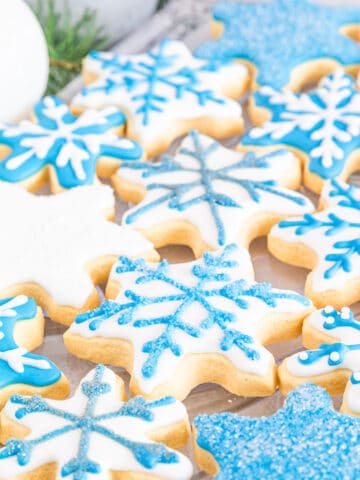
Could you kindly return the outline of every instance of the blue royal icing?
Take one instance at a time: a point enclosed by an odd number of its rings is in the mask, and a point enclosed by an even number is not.
[[[203,205],[203,216],[210,216],[209,222],[215,226],[217,236],[211,235],[212,245],[218,247],[236,240],[239,231],[234,231],[234,220],[236,223],[236,212],[248,208],[261,207],[266,204],[265,209],[271,211],[272,205],[270,201],[274,202],[275,211],[279,210],[278,201],[288,202],[296,208],[294,212],[299,211],[299,206],[306,209],[307,201],[302,195],[282,187],[272,178],[278,174],[272,170],[275,157],[281,163],[289,153],[283,149],[260,156],[248,151],[243,156],[239,154],[236,161],[224,165],[221,155],[221,145],[193,130],[184,142],[189,141],[189,147],[181,147],[176,157],[166,155],[160,162],[153,164],[142,162],[131,163],[124,162],[118,174],[120,178],[124,176],[131,181],[128,171],[140,171],[148,192],[159,192],[155,199],[147,201],[146,197],[139,205],[133,208],[124,215],[124,222],[129,225],[142,226],[137,223],[152,214],[158,223],[162,218],[155,209],[160,206],[176,212],[186,212]],[[268,171],[268,178],[257,180],[257,172],[264,178],[263,171]],[[227,209],[233,209],[234,216],[230,221]],[[213,152],[218,152],[218,162],[214,162]],[[200,229],[200,235],[206,233]],[[189,221],[193,222],[194,214]],[[135,177],[134,183],[138,183]]]
[[[40,387],[51,385],[57,382],[61,378],[61,373],[57,367],[45,357],[29,353],[18,345],[14,338],[14,329],[17,323],[32,319],[36,316],[37,308],[33,299],[20,295],[22,296],[13,297],[0,300],[0,388],[4,388],[16,384],[22,384]]]
[[[119,137],[110,131],[114,128],[125,124],[125,115],[114,108],[109,108],[98,111],[86,111],[78,117],[73,115],[63,101],[56,97],[45,97],[34,106],[35,123],[24,121],[16,125],[0,125],[0,145],[10,146],[11,152],[0,160],[0,180],[13,183],[25,181],[37,174],[44,168],[49,165],[55,170],[57,179],[61,187],[68,188],[93,183],[96,173],[96,164],[100,157],[105,156],[117,161],[124,160],[137,160],[142,157],[143,151],[139,144],[129,139]]]
[[[294,94],[289,92],[280,92],[267,87],[262,88],[254,94],[256,107],[265,108],[271,113],[271,119],[262,126],[251,130],[242,140],[243,145],[265,146],[283,144],[304,152],[309,157],[308,170],[325,180],[335,178],[342,174],[346,166],[348,159],[352,152],[360,147],[360,92],[356,89],[354,79],[341,70],[337,70],[334,74],[325,77],[320,84],[319,88],[309,93]]]
[[[56,445],[61,449],[61,442],[65,441],[74,447],[74,457],[71,448],[67,448],[65,454],[61,450],[61,462],[59,466],[59,475],[63,478],[71,477],[75,480],[82,480],[101,478],[110,473],[111,466],[123,462],[125,471],[129,471],[124,450],[132,457],[130,470],[151,473],[159,465],[179,464],[181,455],[159,443],[137,440],[138,429],[150,431],[155,419],[155,414],[163,407],[175,405],[175,398],[165,397],[158,400],[148,401],[141,397],[132,398],[126,403],[113,400],[109,396],[113,390],[118,391],[119,386],[114,377],[104,366],[99,365],[81,382],[79,390],[73,399],[62,402],[49,401],[39,396],[26,397],[18,395],[12,396],[9,402],[13,404],[14,417],[19,421],[26,419],[26,425],[32,425],[31,437],[22,439],[9,439],[0,453],[0,469],[8,468],[10,474],[16,472],[27,472],[31,469],[34,456],[37,456],[34,464],[38,465],[38,448],[43,450],[44,455],[53,455],[57,453],[51,450]],[[96,457],[95,436],[118,446],[121,462],[112,457],[109,464],[99,462]],[[31,417],[40,412],[46,422],[46,416],[50,417],[48,423],[49,427],[41,426],[40,435],[36,431],[37,425]],[[25,469],[9,467],[5,460],[10,458],[14,458],[19,466]],[[82,409],[71,407],[71,402],[78,403],[81,399]],[[127,430],[119,431],[121,427],[126,427],[127,416],[130,421]],[[57,440],[58,444],[54,443],[47,447],[47,442]],[[134,459],[141,468],[134,467]],[[74,432],[78,433],[76,437],[69,436]],[[141,431],[140,437],[144,437]]]
[[[210,453],[220,467],[215,480],[252,479],[264,478],[272,480],[300,478],[304,480],[345,478],[354,479],[360,477],[360,452],[358,446],[360,442],[360,418],[344,415],[332,409],[331,398],[322,388],[308,383],[291,392],[285,402],[285,406],[272,416],[259,418],[242,417],[235,414],[225,413],[198,416],[194,422],[197,433],[196,443],[201,448]]]
[[[360,23],[360,9],[341,6],[336,8],[318,4],[314,1],[306,0],[273,0],[268,2],[246,3],[225,2],[215,5],[213,12],[213,19],[224,24],[224,31],[220,39],[214,40],[201,45],[196,51],[196,55],[202,58],[217,60],[241,59],[252,62],[257,69],[257,84],[266,85],[281,89],[291,81],[291,74],[295,67],[309,61],[330,58],[343,65],[348,66],[360,63],[360,52],[359,45],[353,40],[341,33],[341,29],[347,25]]]

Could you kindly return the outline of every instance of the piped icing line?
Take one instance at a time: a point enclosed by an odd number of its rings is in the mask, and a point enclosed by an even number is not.
[[[197,227],[200,236],[209,248],[216,249],[228,243],[236,242],[240,233],[245,231],[251,221],[262,215],[271,215],[277,218],[312,212],[314,208],[311,202],[299,193],[285,187],[287,177],[292,176],[298,167],[297,159],[286,149],[260,155],[251,151],[244,154],[227,149],[209,137],[193,131],[183,141],[175,157],[167,155],[157,163],[152,164],[144,162],[124,162],[114,178],[114,184],[121,196],[121,182],[144,186],[147,193],[138,205],[129,209],[123,216],[123,224],[132,226],[143,231],[149,230],[157,224],[171,220],[183,220]]]
[[[337,7],[319,4],[310,0],[272,0],[253,3],[220,2],[213,7],[213,20],[223,25],[223,31],[219,39],[207,42],[196,49],[195,53],[198,57],[213,61],[234,59],[252,63],[256,70],[256,83],[262,86],[267,85],[277,89],[287,86],[298,88],[303,79],[303,72],[294,69],[311,61],[307,69],[312,74],[323,60],[327,60],[325,68],[329,69],[333,65],[342,65],[348,67],[360,65],[360,53],[356,41],[343,34],[343,28],[360,24],[360,9],[342,5]]]
[[[25,387],[46,387],[55,384],[61,377],[61,373],[54,363],[45,357],[29,353],[24,347],[18,344],[14,337],[14,329],[27,321],[34,320],[38,313],[38,309],[34,300],[24,295],[17,296],[0,300],[0,397],[3,389],[16,385],[19,390]]]
[[[20,285],[26,290],[26,285],[36,283],[51,297],[51,302],[44,299],[45,295],[38,295],[44,306],[50,313],[53,304],[81,309],[94,291],[94,285],[89,273],[91,269],[91,262],[95,262],[100,269],[103,264],[105,269],[112,256],[116,257],[122,253],[133,257],[153,252],[151,243],[139,233],[106,220],[107,216],[111,215],[114,209],[114,196],[111,188],[103,185],[78,187],[56,195],[48,196],[37,196],[29,193],[17,186],[0,182],[0,203],[3,207],[0,212],[0,224],[4,233],[0,239],[0,291],[6,292]],[[63,314],[55,320],[64,321]]]
[[[300,478],[306,480],[317,478],[357,478],[359,474],[360,455],[358,446],[360,441],[360,418],[342,414],[334,410],[330,397],[325,390],[308,382],[291,392],[285,401],[285,405],[270,417],[251,418],[229,413],[221,413],[210,415],[201,415],[195,418],[194,425],[196,430],[195,447],[200,468],[204,468],[212,474],[216,480],[222,480],[242,478],[265,478],[271,480],[282,478]],[[209,462],[211,457],[216,463],[216,468],[214,462]]]
[[[292,355],[285,360],[282,367],[279,368],[280,382],[286,379],[289,374],[298,380],[304,377],[304,382],[310,380],[316,382],[318,376],[330,375],[334,372],[340,371],[349,376],[349,383],[356,383],[360,370],[360,322],[356,320],[353,314],[349,308],[345,307],[339,312],[331,306],[328,306],[313,313],[305,320],[304,327],[308,331],[307,335],[311,335],[311,330],[330,337],[329,343],[320,344],[317,349],[308,350]],[[336,381],[334,381],[334,387],[329,379],[329,388],[336,388]],[[360,414],[360,409],[357,411],[353,410],[354,413]]]
[[[332,74],[323,78],[319,84],[318,88],[308,93],[295,93],[273,89],[269,86],[265,86],[254,94],[255,108],[264,108],[270,112],[270,119],[260,126],[252,129],[242,140],[243,145],[263,146],[286,145],[302,152],[309,158],[305,168],[311,173],[317,175],[320,179],[325,180],[344,176],[351,154],[360,147],[360,94],[352,77],[340,69]]]
[[[332,180],[325,185],[321,195],[320,205],[325,205],[324,209],[313,214],[306,214],[302,217],[294,218],[282,221],[271,229],[270,235],[274,240],[279,239],[289,244],[294,244],[296,250],[296,244],[304,245],[316,253],[318,260],[311,273],[311,288],[315,293],[330,290],[341,290],[347,282],[355,281],[359,278],[360,266],[360,190],[354,185],[349,185],[338,181]]]
[[[141,146],[135,141],[117,136],[115,130],[124,125],[126,116],[113,107],[108,107],[101,110],[88,110],[77,117],[70,112],[69,108],[60,98],[52,96],[43,98],[34,106],[34,122],[25,120],[16,125],[8,125],[0,124],[0,146],[6,146],[10,148],[10,153],[3,155],[0,162],[0,180],[12,183],[21,183],[31,178],[49,166],[54,170],[57,183],[64,189],[93,183],[96,176],[97,162],[106,157],[120,166],[122,160],[138,160],[142,158],[143,152]]]
[[[38,396],[30,397],[15,395],[8,401],[2,415],[15,424],[26,428],[31,432],[22,439],[9,438],[4,448],[0,450],[0,478],[11,478],[26,474],[30,476],[38,467],[54,463],[54,474],[58,468],[60,477],[86,480],[107,480],[112,472],[126,472],[176,480],[190,479],[192,472],[191,463],[184,455],[166,446],[159,441],[150,441],[150,433],[163,430],[176,433],[179,423],[187,425],[188,421],[185,407],[170,396],[150,402],[139,396],[126,401],[123,381],[110,370],[100,364],[82,380],[73,398],[64,401],[46,400]]]
[[[300,326],[303,317],[312,309],[311,301],[292,291],[273,289],[269,283],[256,283],[251,280],[251,261],[247,251],[234,245],[229,245],[214,253],[205,253],[201,259],[189,263],[172,265],[164,261],[157,265],[147,263],[140,259],[132,260],[126,257],[120,257],[110,276],[110,281],[117,283],[123,287],[114,301],[106,301],[98,309],[79,315],[65,335],[65,344],[69,348],[71,338],[81,337],[84,342],[95,338],[122,339],[131,342],[134,352],[132,375],[142,392],[148,394],[171,380],[184,357],[193,354],[216,354],[229,359],[237,370],[266,379],[274,368],[274,360],[270,352],[263,347],[265,331],[278,332],[279,338],[283,335],[283,322],[286,315],[295,317]],[[76,341],[72,352],[77,355]],[[90,342],[87,358],[91,359]]]
[[[241,120],[241,108],[238,103],[226,97],[223,93],[227,86],[237,88],[247,80],[247,68],[230,62],[208,62],[194,58],[186,46],[180,42],[165,39],[151,51],[138,55],[125,55],[106,52],[91,52],[84,61],[84,71],[99,78],[74,97],[72,104],[74,108],[99,108],[107,105],[116,106],[131,116],[131,123],[129,127],[132,131],[132,135],[145,145],[160,141],[173,122],[207,117]]]

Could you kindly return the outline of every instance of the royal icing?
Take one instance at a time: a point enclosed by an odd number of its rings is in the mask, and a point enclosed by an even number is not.
[[[319,375],[329,374],[334,371],[345,369],[357,375],[360,371],[360,322],[355,319],[353,314],[348,307],[344,307],[341,311],[336,311],[332,306],[328,306],[323,309],[314,312],[306,321],[310,327],[333,338],[333,343],[325,344],[321,344],[318,349],[304,351],[293,355],[287,358],[285,362],[286,369],[292,376],[310,378]],[[358,412],[360,415],[360,408]]]
[[[17,186],[0,182],[0,222],[3,233],[0,238],[0,291],[24,282],[37,283],[51,295],[53,301],[58,304],[79,308],[83,306],[94,289],[93,283],[87,270],[89,263],[106,256],[124,254],[135,256],[152,250],[152,245],[140,234],[107,221],[106,216],[114,209],[114,198],[111,188],[103,185],[79,187],[57,195],[47,196],[35,196]]]
[[[278,238],[290,244],[302,244],[313,250],[317,255],[318,260],[312,272],[311,281],[311,287],[313,291],[318,292],[334,289],[343,289],[346,283],[359,278],[360,266],[360,190],[354,186],[332,180],[326,184],[322,192],[321,203],[326,205],[325,209],[314,214],[306,214],[302,217],[282,221],[272,229],[270,234],[273,238]]]
[[[131,114],[133,133],[143,144],[151,144],[161,139],[172,121],[205,117],[240,119],[241,115],[240,105],[224,96],[222,92],[227,85],[242,83],[247,76],[247,70],[244,66],[223,62],[206,62],[195,58],[183,43],[165,39],[150,52],[139,55],[122,55],[105,52],[91,52],[85,60],[84,66],[85,71],[98,75],[99,79],[76,95],[72,102],[75,107],[98,108],[107,105],[114,105]]]
[[[214,60],[240,59],[251,62],[257,69],[256,82],[261,85],[268,85],[275,88],[281,88],[290,83],[294,68],[309,61],[331,59],[345,66],[349,66],[360,63],[360,52],[357,43],[342,33],[341,29],[347,25],[360,23],[360,9],[347,7],[342,5],[337,8],[319,4],[311,0],[264,0],[260,2],[249,3],[223,2],[214,6],[213,19],[224,24],[224,31],[221,38],[203,44],[196,51],[196,55],[202,58]]]
[[[293,155],[285,150],[259,155],[253,152],[240,153],[225,148],[210,138],[193,131],[184,139],[176,156],[172,157],[168,155],[159,162],[153,164],[142,162],[131,163],[125,162],[117,174],[120,179],[146,188],[146,194],[140,204],[127,211],[123,218],[123,223],[139,229],[149,229],[157,224],[171,220],[184,220],[196,226],[204,242],[214,249],[237,240],[240,234],[254,218],[262,214],[272,214],[276,216],[287,216],[314,211],[314,206],[303,195],[285,188],[286,179],[297,167],[297,161]]]
[[[310,158],[306,168],[311,172],[326,180],[342,175],[347,166],[348,160],[352,152],[360,147],[360,92],[356,89],[354,79],[339,69],[332,74],[324,78],[317,89],[309,93],[294,94],[288,91],[279,91],[267,86],[262,88],[254,94],[255,104],[259,107],[265,108],[271,112],[271,119],[263,125],[257,128],[253,128],[241,142],[245,145],[263,146],[284,144],[304,152]]]
[[[235,414],[225,413],[198,416],[194,422],[197,433],[196,444],[211,455],[216,460],[219,470],[216,480],[263,478],[271,480],[300,478],[306,480],[338,478],[356,479],[360,474],[360,419],[339,413],[333,409],[331,399],[325,390],[312,384],[305,384],[291,392],[285,402],[285,406],[272,416],[259,418],[242,417]]]
[[[132,374],[143,392],[149,393],[158,386],[170,381],[182,359],[188,354],[209,353],[220,354],[230,360],[239,371],[266,377],[274,366],[273,356],[263,346],[264,337],[262,329],[267,320],[273,325],[272,332],[278,330],[279,340],[283,334],[275,316],[279,314],[297,314],[299,318],[311,309],[311,302],[295,292],[273,289],[269,283],[256,283],[250,280],[252,276],[251,260],[247,251],[232,244],[214,253],[208,252],[199,260],[182,264],[169,264],[165,261],[155,265],[121,256],[109,278],[121,284],[122,288],[115,301],[106,301],[97,309],[78,316],[67,332],[90,339],[94,337],[127,339],[132,343],[134,350],[134,360]]]
[[[30,397],[15,395],[8,401],[4,411],[7,417],[29,430],[29,434],[22,439],[9,439],[0,453],[0,477],[9,478],[29,474],[39,467],[55,462],[58,467],[58,478],[70,478],[78,480],[108,480],[114,472],[138,473],[174,480],[183,480],[191,478],[192,468],[190,461],[183,455],[158,442],[150,440],[151,432],[163,429],[176,429],[176,423],[188,421],[185,407],[170,396],[155,401],[149,402],[141,397],[135,397],[126,402],[119,398],[119,381],[111,370],[99,365],[84,378],[73,398],[64,401],[46,400],[38,396]]]
[[[96,175],[96,163],[102,157],[109,157],[113,160],[139,160],[143,154],[142,149],[139,144],[129,139],[119,137],[110,131],[124,124],[126,117],[114,107],[109,107],[99,111],[89,110],[78,117],[72,115],[67,105],[57,97],[45,97],[34,106],[35,123],[25,120],[16,125],[8,125],[0,124],[0,144],[10,147],[11,151],[0,162],[0,180],[14,183],[25,181],[38,173],[47,166],[51,166],[55,172],[57,181],[61,187],[66,188],[92,183]]]
[[[33,300],[23,295],[0,300],[0,390],[11,385],[21,384],[36,387],[42,387],[51,385],[57,382],[61,378],[61,373],[57,367],[51,362],[47,358],[29,353],[21,346],[17,343],[14,337],[14,332],[15,326],[19,323],[34,319],[37,314],[37,306]]]

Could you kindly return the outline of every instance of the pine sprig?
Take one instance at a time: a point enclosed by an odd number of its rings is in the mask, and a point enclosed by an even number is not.
[[[48,47],[50,60],[50,68],[49,79],[46,94],[53,94],[57,92],[67,84],[75,76],[80,72],[82,59],[93,49],[104,49],[109,43],[109,38],[104,35],[103,31],[103,27],[98,25],[96,11],[89,9],[85,9],[83,14],[79,20],[74,22],[72,18],[72,13],[70,8],[68,2],[64,2],[64,8],[61,13],[56,11],[54,5],[54,0],[49,0],[44,8],[44,1],[39,0],[35,12],[43,28]]]

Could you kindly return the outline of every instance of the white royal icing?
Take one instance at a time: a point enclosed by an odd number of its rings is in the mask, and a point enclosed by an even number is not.
[[[104,186],[84,186],[54,196],[35,196],[16,186],[0,182],[0,223],[3,233],[0,238],[0,291],[13,285],[25,282],[35,282],[42,286],[52,297],[53,301],[59,304],[80,308],[92,292],[94,287],[86,268],[88,263],[103,256],[124,254],[135,256],[151,250],[153,245],[138,233],[126,228],[120,227],[114,223],[105,220],[105,216],[114,208],[114,198],[111,188]]]

